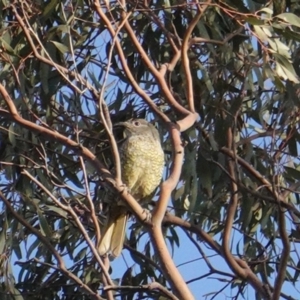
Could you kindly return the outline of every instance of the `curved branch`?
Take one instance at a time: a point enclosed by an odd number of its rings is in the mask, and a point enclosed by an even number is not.
[[[275,300],[280,299],[282,286],[285,280],[286,276],[286,271],[289,259],[290,253],[290,243],[286,230],[285,214],[281,207],[279,205],[278,210],[278,224],[279,232],[283,246],[283,250],[280,259],[279,267],[277,272],[277,276],[275,280],[272,300]]]
[[[219,270],[218,270],[211,264],[210,260],[209,260],[199,244],[197,242],[187,230],[185,230],[185,232],[187,236],[197,249],[202,256],[206,264],[210,271],[210,275],[215,273],[220,275],[230,277],[232,281],[236,279],[236,276],[230,273]]]
[[[145,263],[146,263],[153,266],[156,270],[163,274],[163,273],[160,266],[150,258],[145,255],[142,253],[129,246],[128,244],[124,244],[124,248],[126,249],[133,254],[137,256],[141,259],[145,261]]]
[[[139,221],[145,224],[150,224],[150,222],[146,222],[147,213],[145,211],[135,199],[134,199],[123,185],[116,184],[114,178],[104,165],[97,158],[89,149],[81,145],[59,133],[50,129],[43,127],[33,122],[27,120],[21,117],[18,113],[13,101],[2,84],[0,84],[0,93],[4,99],[8,107],[9,111],[0,108],[0,114],[7,119],[12,120],[31,131],[42,135],[50,140],[59,141],[63,145],[73,150],[77,154],[82,156],[90,162],[108,185],[112,189],[119,193],[121,198],[132,211]]]
[[[169,126],[170,126],[169,130],[173,145],[173,162],[171,172],[169,178],[161,184],[161,188],[160,195],[157,206],[155,208],[152,217],[152,227],[149,228],[149,233],[156,253],[158,254],[164,273],[176,295],[182,299],[193,299],[192,295],[178,270],[175,265],[169,252],[163,235],[161,226],[164,215],[166,211],[169,199],[172,191],[176,186],[180,177],[184,153],[183,147],[178,128],[174,124],[170,123]],[[188,118],[191,122],[192,119]]]
[[[238,201],[238,190],[235,169],[234,161],[235,157],[233,158],[228,158],[228,170],[230,177],[235,180],[231,180],[231,195],[227,211],[224,229],[222,243],[223,251],[226,262],[227,261],[228,265],[235,274],[242,278],[246,278],[246,270],[242,267],[235,261],[234,257],[231,252],[229,247],[230,241],[231,232],[235,215],[237,209]],[[227,133],[227,143],[230,148],[233,142],[232,132],[232,128],[228,126]]]
[[[236,182],[239,186],[239,188],[249,193],[254,196],[274,204],[279,205],[284,208],[290,211],[300,218],[300,211],[291,203],[286,202],[284,199],[291,193],[296,193],[293,189],[298,188],[300,183],[296,183],[292,185],[290,189],[287,189],[281,193],[280,197],[276,198],[277,194],[274,195],[273,190],[269,188],[272,186],[269,182],[246,161],[242,158],[238,156],[239,155],[234,156],[232,151],[225,147],[223,147],[219,151],[231,157],[235,157],[238,163],[247,171],[263,184],[263,186],[268,188],[268,190],[272,195],[272,197],[267,196],[255,191],[248,188],[242,184]],[[219,166],[222,170],[230,179],[230,180],[235,181],[235,180],[219,163],[212,161]]]
[[[189,231],[198,235],[200,239],[204,240],[204,242],[208,244],[213,250],[221,256],[224,257],[223,249],[217,242],[212,239],[212,237],[203,230],[197,226],[193,225],[190,223],[174,215],[167,213],[164,218],[163,221],[164,224],[170,224],[178,226],[185,230]],[[265,299],[270,299],[271,297],[269,290],[259,279],[252,271],[245,261],[239,258],[234,257],[234,259],[239,265],[239,266],[245,270],[245,277],[240,279],[245,280],[251,284],[255,290],[261,294]]]
[[[180,113],[184,115],[190,114],[190,111],[185,108],[177,102],[170,90],[164,76],[163,75],[159,70],[157,70],[150,60],[147,54],[138,40],[128,21],[126,21],[124,26],[138,52],[141,56],[145,64],[152,74],[156,80],[161,90],[164,94],[166,98],[166,99],[171,106]],[[123,20],[127,17],[126,13],[124,11],[121,15]]]
[[[189,41],[192,33],[195,27],[206,9],[211,1],[212,0],[208,0],[202,10],[200,4],[198,4],[198,11],[196,15],[189,24],[188,28],[185,32],[183,39],[181,54],[182,61],[183,67],[186,83],[186,93],[187,101],[189,105],[189,108],[191,112],[195,112],[194,102],[193,87],[193,81],[191,75],[189,59],[188,55],[189,45]]]
[[[123,70],[125,73],[132,86],[136,92],[149,106],[155,113],[157,115],[165,122],[170,122],[169,118],[162,112],[160,111],[156,105],[148,95],[139,85],[135,79],[128,65],[121,45],[119,40],[117,38],[115,41],[116,48]],[[95,10],[100,18],[101,18],[107,27],[108,30],[112,38],[116,35],[116,33],[110,21],[107,17],[105,13],[103,11],[99,2],[99,0],[95,0],[94,2]]]
[[[121,184],[121,171],[120,156],[115,138],[112,131],[112,125],[109,112],[103,96],[106,89],[102,88],[99,95],[99,103],[100,117],[102,121],[109,138],[110,145],[113,153],[114,164],[116,180],[117,184]],[[108,56],[107,67],[105,74],[104,73],[103,87],[105,87],[108,78],[113,52],[119,31],[123,28],[125,21],[124,19],[117,29],[110,48]],[[128,18],[130,15],[128,13]]]
[[[93,202],[91,198],[90,190],[88,184],[88,180],[85,166],[82,157],[79,157],[80,162],[83,174],[84,182],[85,183],[86,197],[88,201],[90,209],[90,212],[91,218],[94,224],[95,228],[96,241],[96,245],[98,245],[100,238],[101,232],[100,234],[100,229],[98,221],[95,210],[95,207]]]

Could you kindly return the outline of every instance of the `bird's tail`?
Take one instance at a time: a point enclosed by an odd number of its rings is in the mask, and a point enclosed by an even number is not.
[[[104,255],[108,253],[115,257],[120,255],[123,248],[125,238],[126,226],[128,215],[122,208],[115,208],[116,211],[110,216],[105,230],[100,241],[98,249],[100,255]]]

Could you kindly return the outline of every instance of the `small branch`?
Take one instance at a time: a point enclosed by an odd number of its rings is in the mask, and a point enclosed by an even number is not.
[[[16,220],[25,227],[41,241],[52,253],[54,257],[55,257],[60,268],[65,268],[65,265],[63,259],[52,245],[49,240],[49,239],[42,235],[42,233],[38,230],[33,227],[24,219],[19,215],[11,205],[10,202],[0,190],[0,197],[8,209],[12,214]]]
[[[169,118],[162,112],[160,111],[156,105],[149,96],[139,85],[135,79],[129,67],[128,66],[122,47],[118,39],[116,39],[115,42],[116,48],[123,70],[125,73],[132,86],[138,95],[143,99],[145,103],[147,103],[152,111],[157,115],[165,122],[170,122]],[[103,11],[99,2],[99,0],[96,0],[92,3],[94,3],[96,13],[97,13],[100,18],[105,24],[112,38],[116,35],[116,33],[112,25],[112,24]]]
[[[9,200],[5,197],[1,190],[0,192],[0,197],[2,201],[3,201],[7,208],[17,221],[25,227],[41,241],[53,255],[56,258],[59,270],[68,278],[72,280],[81,288],[86,292],[93,298],[91,299],[103,300],[103,298],[93,291],[76,276],[72,273],[68,271],[66,267],[62,258],[50,242],[48,237],[43,236],[41,232],[33,227],[25,220],[19,215],[11,205]]]
[[[234,158],[228,158],[228,172],[233,180],[231,180],[231,198],[228,206],[225,223],[222,242],[223,251],[225,259],[228,265],[235,274],[242,278],[246,278],[246,270],[237,263],[232,254],[229,247],[231,232],[236,211],[238,203],[238,191],[235,169]],[[232,147],[233,143],[232,131],[233,129],[229,126],[227,130],[227,143],[228,147]]]
[[[298,182],[290,186],[290,188],[285,190],[281,195],[280,199],[276,199],[272,193],[272,197],[270,197],[256,191],[250,189],[245,186],[239,182],[235,182],[238,184],[239,188],[258,198],[280,206],[290,211],[298,217],[300,218],[300,211],[291,203],[285,201],[284,199],[291,193],[296,193],[295,189],[299,187],[300,183],[300,182]],[[247,168],[248,172],[251,169],[250,173],[257,174],[254,172],[257,172],[250,164],[246,165],[246,164],[248,163],[238,156],[236,156],[237,162],[244,161],[241,165],[245,164]],[[235,180],[222,165],[217,162],[213,161],[212,162],[219,166],[220,169],[229,177],[231,181],[235,181]],[[260,178],[260,174],[258,173],[257,175],[259,180]],[[227,154],[227,149],[226,152]]]
[[[146,285],[136,286],[108,286],[103,289],[104,291],[111,290],[133,291],[139,292],[142,291],[146,291],[144,292],[158,290],[159,292],[169,299],[176,300],[180,300],[158,282],[153,282],[151,283]]]
[[[280,257],[280,261],[277,273],[277,276],[275,280],[272,300],[276,300],[280,299],[282,286],[285,280],[286,276],[286,271],[290,255],[290,244],[288,236],[286,230],[285,214],[282,208],[279,205],[278,210],[278,224],[279,232],[283,246],[283,248],[282,253]]]
[[[163,274],[163,271],[162,271],[160,266],[155,262],[151,259],[142,253],[138,251],[126,244],[124,244],[124,248],[131,252],[135,255],[139,257],[140,259],[144,260],[147,264],[151,265],[156,269],[154,270],[161,272],[159,273]]]
[[[68,75],[75,79],[86,87],[92,93],[95,98],[98,98],[98,90],[94,87],[86,80],[79,74],[73,71],[69,70],[69,69],[57,64],[52,60],[42,56],[38,51],[36,47],[36,43],[37,42],[42,46],[43,46],[41,42],[37,39],[37,41],[35,43],[33,40],[30,33],[35,31],[28,29],[26,25],[21,17],[18,13],[16,7],[12,5],[13,11],[16,17],[16,18],[25,34],[27,40],[32,49],[33,53],[36,58],[42,62],[55,68],[70,85],[71,87],[81,94],[83,92],[77,88],[65,75]],[[44,53],[47,53],[46,49]],[[36,34],[35,37],[37,38]]]
[[[236,279],[236,276],[232,274],[218,270],[214,268],[209,260],[205,254],[201,247],[188,231],[185,230],[185,232],[187,236],[197,249],[201,254],[208,267],[210,270],[210,274],[216,273],[220,275],[230,277],[232,281],[233,280]]]
[[[233,151],[225,147],[222,147],[219,151],[225,154],[231,158],[234,159],[243,167],[253,176],[259,181],[260,181],[262,185],[266,187],[270,194],[276,198],[274,199],[279,199],[278,193],[272,189],[272,186],[270,182],[257,171],[246,161],[240,157],[236,155],[235,155]]]
[[[136,48],[146,66],[152,74],[156,80],[156,81],[160,87],[161,91],[165,94],[166,99],[171,106],[180,113],[184,115],[186,115],[190,114],[190,111],[189,111],[177,102],[170,90],[168,86],[164,76],[161,74],[159,70],[157,70],[149,58],[147,54],[138,40],[136,35],[132,28],[127,20],[126,21],[124,26],[128,34],[131,39],[133,44]],[[126,12],[124,10],[121,14],[123,21],[127,18]],[[123,5],[125,8],[125,4],[123,0]]]
[[[56,266],[46,262],[44,262],[36,258],[33,258],[33,262],[34,261],[39,264],[46,266],[55,270],[59,272],[61,272],[61,269]],[[106,299],[101,297],[101,296],[97,295],[100,297],[98,298],[93,298],[95,299],[106,300]],[[46,287],[47,286],[47,282],[44,282],[43,281],[42,286]],[[72,273],[67,270],[71,275]],[[79,284],[81,283],[77,282],[75,283]],[[49,280],[49,279],[50,278],[46,279]]]
[[[212,237],[199,227],[192,224],[168,212],[165,215],[163,220],[163,224],[169,224],[181,227],[184,230],[194,233],[207,243],[215,252],[221,255],[222,255],[222,250],[221,246],[217,242],[212,239]]]
[[[193,86],[193,82],[191,74],[190,65],[188,54],[189,46],[189,41],[193,31],[195,27],[205,11],[211,1],[212,0],[210,0],[206,2],[202,10],[200,4],[196,5],[198,6],[198,11],[196,15],[191,21],[188,26],[188,27],[185,32],[183,39],[181,54],[183,68],[186,82],[186,91],[187,103],[188,101],[190,111],[194,113],[195,111],[194,103]]]
[[[240,34],[244,29],[244,27],[242,26],[233,32],[227,35],[224,40],[221,41],[217,40],[208,39],[201,37],[194,37],[190,39],[190,46],[194,44],[201,43],[210,44],[223,45],[227,44],[229,40],[230,40],[234,37]],[[213,5],[211,2],[209,5]]]
[[[100,233],[100,229],[97,216],[96,216],[94,203],[93,202],[91,198],[89,184],[88,186],[88,181],[87,177],[86,170],[83,159],[81,156],[79,158],[83,173],[84,180],[86,193],[86,197],[88,201],[90,209],[90,212],[91,218],[95,227],[96,243],[97,246],[99,242],[101,234]]]
[[[113,38],[111,46],[109,51],[106,71],[104,75],[103,83],[103,87],[100,92],[99,97],[99,103],[100,117],[104,125],[106,131],[108,135],[110,144],[112,150],[114,162],[116,182],[120,185],[122,184],[121,177],[121,171],[120,156],[115,138],[113,133],[111,121],[109,112],[106,104],[104,100],[104,95],[105,87],[109,73],[114,47],[118,37],[119,32],[123,28],[124,24],[128,19],[124,19],[117,29]],[[129,13],[127,17],[129,18],[131,14]]]
[[[163,221],[164,224],[169,224],[176,225],[180,227],[185,230],[189,231],[196,234],[203,240],[217,253],[224,258],[224,254],[221,246],[217,242],[212,239],[212,237],[199,227],[192,224],[180,218],[169,213],[167,213],[164,218]],[[246,280],[252,285],[254,289],[260,293],[265,299],[270,299],[271,297],[266,287],[252,271],[249,267],[245,261],[239,258],[233,257],[236,262],[238,263],[240,267],[244,269],[246,274],[245,277],[240,279]]]
[[[87,232],[78,218],[78,217],[71,207],[69,206],[64,205],[54,197],[52,193],[43,185],[26,170],[22,170],[21,173],[25,175],[43,190],[48,197],[59,207],[68,213],[72,216],[74,221],[85,239],[96,259],[102,269],[102,271],[105,275],[106,279],[111,286],[113,283],[108,272],[103,263],[101,259],[95,246],[89,237],[88,233]]]
[[[265,130],[267,131],[257,133],[247,137],[243,138],[236,143],[236,147],[246,144],[250,143],[252,141],[262,137],[272,136],[274,135],[274,131],[272,130]],[[280,132],[279,130],[275,130],[275,134],[278,134]]]

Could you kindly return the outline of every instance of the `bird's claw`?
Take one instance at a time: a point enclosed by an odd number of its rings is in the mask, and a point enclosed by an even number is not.
[[[122,184],[118,187],[122,188],[122,191],[120,191],[120,194],[125,194],[123,193],[130,194],[131,194],[131,189],[126,186],[125,184]]]
[[[145,214],[145,219],[144,217],[143,222],[148,223],[146,222],[150,222],[152,218],[152,214],[148,209],[144,209],[143,212],[144,216]]]

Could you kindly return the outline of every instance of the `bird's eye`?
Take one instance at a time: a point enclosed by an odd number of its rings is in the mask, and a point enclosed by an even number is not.
[[[136,126],[140,126],[142,124],[138,121],[134,121],[133,124]]]

